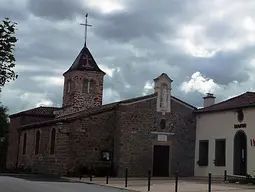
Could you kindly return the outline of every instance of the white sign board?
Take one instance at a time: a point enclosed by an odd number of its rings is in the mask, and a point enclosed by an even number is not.
[[[167,135],[158,135],[158,141],[167,141]]]

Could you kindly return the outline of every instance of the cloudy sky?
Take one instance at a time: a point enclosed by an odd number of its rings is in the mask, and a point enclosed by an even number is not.
[[[17,80],[6,85],[1,94],[1,100],[3,104],[9,107],[11,113],[37,106],[60,106],[62,101],[63,72],[69,68],[82,47],[84,42],[84,29],[80,25],[84,20],[85,13],[89,12],[89,23],[93,25],[88,34],[88,46],[100,67],[106,72],[104,92],[104,103],[108,103],[153,92],[153,79],[165,71],[173,81],[172,94],[177,97],[198,107],[202,106],[202,98],[206,92],[213,92],[217,98],[217,102],[247,91],[255,91],[255,0],[158,0],[23,0],[0,0],[0,18],[9,17],[18,24],[17,36],[18,40],[15,53],[17,61],[15,69],[19,76]]]

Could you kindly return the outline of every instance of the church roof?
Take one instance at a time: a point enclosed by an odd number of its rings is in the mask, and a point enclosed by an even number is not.
[[[16,113],[9,116],[11,118],[18,116],[24,115],[35,116],[50,116],[54,117],[53,111],[60,109],[61,108],[55,107],[45,107],[41,106],[36,108],[35,108],[19,112],[20,113]]]
[[[244,93],[235,97],[233,97],[227,100],[223,101],[219,103],[217,103],[208,107],[203,108],[196,110],[196,113],[209,112],[221,111],[226,110],[236,109],[240,108],[255,107],[255,92],[247,92],[245,93]]]
[[[87,47],[83,47],[79,54],[76,58],[72,65],[71,66],[64,74],[68,72],[75,71],[75,70],[82,71],[92,71],[99,72],[105,74],[98,66],[92,55]]]
[[[118,107],[122,104],[127,104],[144,100],[152,98],[155,98],[157,95],[157,93],[153,93],[153,94],[137,97],[120,101],[104,105],[91,108],[74,113],[69,115],[63,116],[60,117],[55,119],[41,122],[33,123],[22,126],[21,129],[33,128],[37,126],[43,126],[53,124],[59,122],[69,122],[75,119],[88,116],[93,115],[100,113],[107,112],[105,111],[110,111],[117,108]],[[197,108],[173,96],[171,96],[172,99],[195,110]]]

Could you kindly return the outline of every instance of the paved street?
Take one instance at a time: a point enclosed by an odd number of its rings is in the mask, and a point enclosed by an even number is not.
[[[124,190],[121,190],[105,187],[92,184],[88,184],[77,182],[71,182],[67,180],[62,179],[46,178],[34,177],[28,176],[30,177],[24,176],[15,177],[7,176],[0,176],[0,192],[118,192],[122,191],[123,192],[128,192]]]

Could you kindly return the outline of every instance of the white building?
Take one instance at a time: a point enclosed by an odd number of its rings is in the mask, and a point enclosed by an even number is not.
[[[253,176],[255,175],[255,92],[246,92],[246,93],[219,103],[214,104],[215,97],[211,94],[207,94],[204,98],[204,108],[197,110],[196,121],[196,137],[195,160],[195,168],[194,172],[195,176],[207,176],[209,172],[216,176],[224,176],[224,170],[227,170],[227,175],[244,175],[249,174]]]

